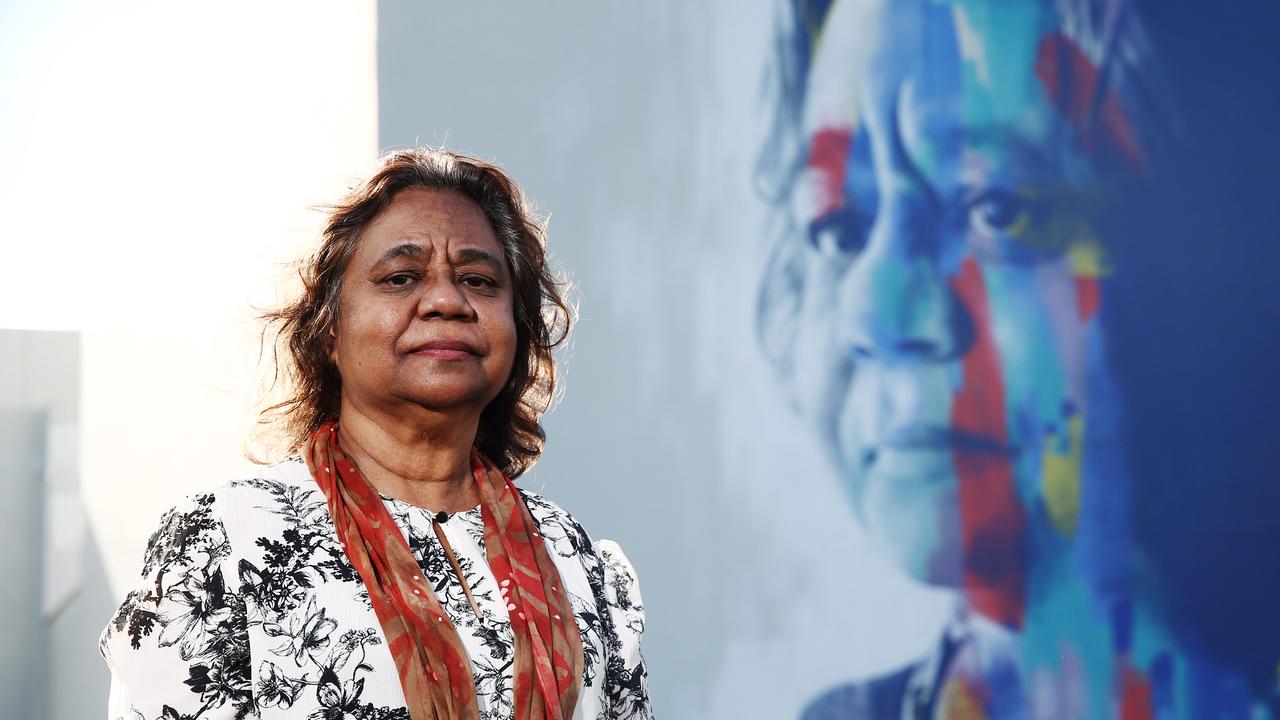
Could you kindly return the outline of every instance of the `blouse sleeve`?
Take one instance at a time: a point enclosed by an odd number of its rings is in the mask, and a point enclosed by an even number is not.
[[[163,515],[159,528],[148,540],[142,571],[100,639],[99,646],[112,674],[108,720],[218,720],[257,717],[252,700],[248,637],[244,598],[230,589],[233,579],[224,575],[223,566],[230,553],[230,546],[212,494],[193,495]]]
[[[609,540],[601,540],[594,545],[604,569],[604,592],[613,635],[610,654],[605,671],[605,689],[610,707],[609,720],[649,720],[653,717],[648,693],[647,670],[640,649],[640,642],[645,623],[645,613],[635,570],[617,543]]]

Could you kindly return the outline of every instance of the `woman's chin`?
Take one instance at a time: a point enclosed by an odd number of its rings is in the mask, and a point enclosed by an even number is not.
[[[444,381],[407,387],[397,395],[409,402],[425,409],[444,412],[472,410],[482,409],[497,393],[492,390],[487,383],[475,382],[452,382]]]
[[[882,532],[872,529],[871,536],[888,558],[905,575],[923,584],[940,587],[960,589],[964,583],[963,557],[958,541],[950,542],[938,538],[887,536]]]
[[[961,587],[964,579],[963,564],[964,558],[957,492],[953,475],[930,478],[897,478],[882,474],[866,478],[862,487],[859,515],[863,518],[869,535],[896,566],[909,577],[926,584],[945,587]]]

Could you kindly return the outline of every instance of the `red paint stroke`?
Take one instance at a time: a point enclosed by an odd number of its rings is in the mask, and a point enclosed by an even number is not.
[[[849,154],[852,146],[853,128],[823,128],[815,133],[810,140],[808,166],[816,172],[818,178],[816,192],[820,195],[817,199],[816,216],[820,216],[839,208],[843,202],[845,177],[847,170]]]
[[[1074,278],[1078,313],[1081,320],[1087,323],[1097,312],[1100,306],[1100,297],[1099,286],[1097,278],[1084,276],[1078,276]]]
[[[1152,709],[1152,691],[1150,683],[1143,673],[1129,665],[1127,661],[1122,660],[1120,671],[1122,675],[1121,682],[1119,710],[1118,716],[1120,720],[1150,720],[1154,717]]]
[[[1051,33],[1042,40],[1038,48],[1035,72],[1059,112],[1077,127],[1086,150],[1092,153],[1096,150],[1090,112],[1099,80],[1097,68],[1073,40],[1060,33]],[[1109,139],[1134,165],[1141,166],[1144,160],[1130,121],[1119,96],[1113,88],[1108,88],[1100,104],[1100,119]]]
[[[1011,458],[1005,455],[955,451],[952,459],[957,475],[965,569],[965,591],[971,605],[982,614],[1011,628],[1019,628],[1023,620],[1026,567],[1025,548],[1025,517],[1016,492]],[[974,344],[962,359],[963,383],[955,395],[951,415],[953,429],[982,436],[1003,444],[1007,442],[1004,392],[999,359],[991,332],[988,299],[980,268],[976,261],[968,258],[952,282],[954,290],[971,315],[975,330]]]

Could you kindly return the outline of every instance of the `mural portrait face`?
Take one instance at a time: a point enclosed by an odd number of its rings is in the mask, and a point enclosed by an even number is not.
[[[1082,502],[1103,503],[1124,485],[1116,446],[1120,416],[1099,319],[1109,265],[1101,224],[1114,166],[1139,167],[1141,154],[1118,94],[1100,82],[1094,59],[1099,52],[1048,3],[943,2],[908,0],[834,3],[813,43],[798,130],[804,155],[786,200],[794,230],[771,270],[761,301],[762,328],[793,397],[836,463],[864,528],[908,574],[928,583],[964,589],[977,610],[1015,626],[1022,610],[1030,544],[1070,541],[1079,528]]]

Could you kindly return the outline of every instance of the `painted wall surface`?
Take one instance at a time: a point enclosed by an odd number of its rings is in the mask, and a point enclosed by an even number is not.
[[[502,162],[551,216],[551,249],[578,281],[583,315],[567,357],[567,392],[548,420],[548,452],[526,482],[563,503],[596,535],[618,539],[639,569],[649,621],[645,639],[656,709],[664,717],[1264,717],[1275,714],[1280,631],[1273,609],[1280,579],[1268,557],[1278,538],[1274,402],[1276,215],[1267,180],[1276,166],[1274,71],[1276,12],[1258,3],[1211,9],[1194,3],[797,0],[749,7],[742,3],[436,8],[389,0],[379,3],[380,144],[440,143]]]
[[[1243,361],[1253,377],[1236,376],[1240,350],[1260,334],[1244,332],[1218,347],[1222,327],[1191,344],[1163,337],[1171,314],[1180,334],[1198,327],[1180,299],[1162,294],[1178,279],[1168,261],[1228,250],[1200,235],[1208,184],[1189,177],[1188,147],[1219,142],[1181,114],[1196,89],[1165,66],[1138,7],[1130,3],[870,2],[792,2],[778,17],[772,102],[776,119],[758,170],[782,223],[761,286],[758,320],[765,351],[833,464],[853,512],[877,548],[907,577],[954,594],[957,608],[931,649],[913,662],[832,686],[806,704],[804,717],[1255,717],[1279,713],[1277,621],[1264,609],[1278,583],[1261,556],[1276,533],[1269,513],[1249,504],[1259,496],[1280,497],[1268,477],[1268,424],[1253,424],[1258,408],[1232,395],[1264,379],[1255,360]],[[1196,311],[1225,320],[1241,310],[1265,316],[1275,304],[1272,292],[1242,303],[1202,294]],[[1235,281],[1248,288],[1249,265],[1205,264],[1205,286]],[[1158,385],[1183,373],[1210,392]],[[1241,248],[1241,257],[1273,258],[1275,253]]]

